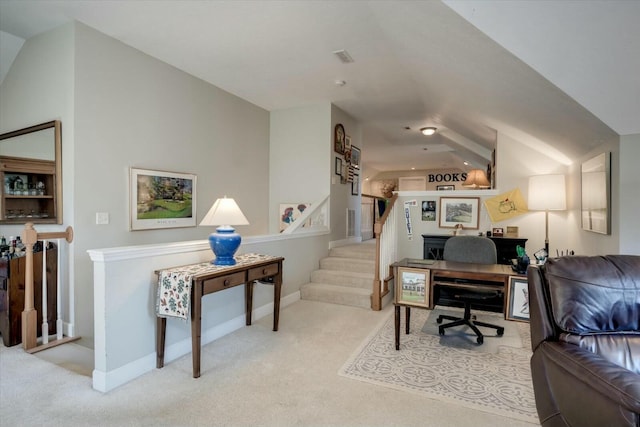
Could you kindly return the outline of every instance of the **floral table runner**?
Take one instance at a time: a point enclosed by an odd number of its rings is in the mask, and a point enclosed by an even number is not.
[[[239,255],[235,257],[236,263],[234,266],[220,266],[207,262],[166,269],[159,272],[158,288],[156,306],[156,315],[159,317],[176,317],[187,320],[189,316],[192,280],[192,276],[201,274],[220,271],[258,262],[271,260],[278,258],[273,256],[250,253]]]

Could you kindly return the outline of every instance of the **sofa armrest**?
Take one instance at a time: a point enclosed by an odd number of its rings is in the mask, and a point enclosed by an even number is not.
[[[530,317],[531,345],[533,352],[543,342],[550,339],[556,339],[557,333],[551,310],[551,302],[547,291],[546,280],[544,276],[544,266],[532,266],[528,268],[527,277],[528,275],[528,281]]]
[[[551,363],[564,373],[560,377],[548,378],[550,382],[555,381],[580,383],[583,388],[594,390],[603,397],[632,413],[640,414],[640,376],[608,361],[597,354],[581,348],[575,345],[562,342],[544,342],[538,349],[547,364]],[[579,388],[575,388],[574,392],[576,396],[583,392]]]

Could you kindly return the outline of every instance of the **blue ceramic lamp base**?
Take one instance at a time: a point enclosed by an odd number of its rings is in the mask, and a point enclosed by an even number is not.
[[[239,247],[241,242],[241,236],[235,232],[235,229],[229,226],[221,226],[216,229],[217,232],[210,234],[209,239],[210,246],[216,257],[216,258],[210,262],[215,265],[219,265],[228,266],[237,264],[233,256]]]

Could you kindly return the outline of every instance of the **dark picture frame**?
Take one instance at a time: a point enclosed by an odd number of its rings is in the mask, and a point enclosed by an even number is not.
[[[350,163],[354,168],[359,169],[360,167],[361,150],[357,147],[355,146],[351,146],[351,154]]]
[[[334,151],[342,155],[345,153],[345,138],[346,136],[343,124],[336,124],[334,131]]]
[[[359,175],[355,174],[353,175],[353,179],[351,183],[351,195],[357,196],[359,193]]]
[[[525,322],[529,322],[529,305],[528,282],[526,277],[520,276],[510,276],[505,299],[505,319]]]
[[[335,158],[334,171],[335,175],[342,176],[342,158],[337,156]]]
[[[451,191],[455,190],[455,185],[437,185],[436,188],[437,191]]]

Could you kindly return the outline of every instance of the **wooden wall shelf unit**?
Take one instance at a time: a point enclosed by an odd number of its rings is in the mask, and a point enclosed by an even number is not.
[[[0,134],[0,224],[16,224],[37,223],[62,224],[61,151],[61,121],[56,120],[10,132]]]
[[[15,177],[24,182],[20,185],[23,189],[8,189],[9,184],[3,185],[2,192],[0,218],[4,223],[17,224],[28,222],[39,223],[57,223],[56,186],[56,178],[55,162],[51,161],[6,157],[0,157],[0,182],[7,183]],[[39,184],[41,188],[37,189]]]

